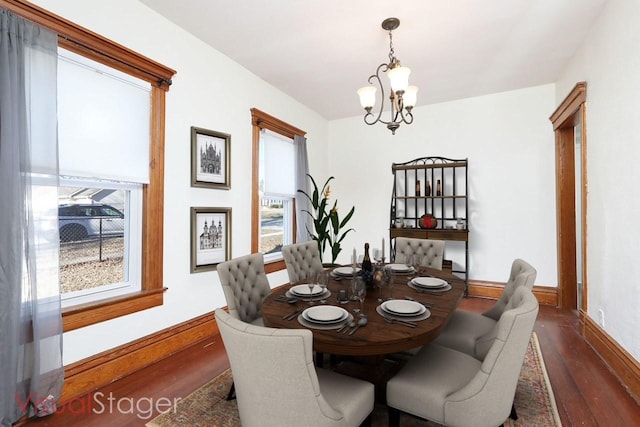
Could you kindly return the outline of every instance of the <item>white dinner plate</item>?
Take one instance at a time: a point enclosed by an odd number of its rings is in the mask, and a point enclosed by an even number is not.
[[[322,330],[334,330],[338,329],[346,324],[349,324],[353,319],[353,315],[349,314],[343,321],[334,322],[330,323],[326,323],[311,321],[307,320],[301,313],[297,318],[299,323],[307,328]]]
[[[450,284],[446,284],[444,287],[438,288],[428,288],[422,287],[415,285],[411,280],[407,282],[407,286],[408,286],[418,292],[423,293],[430,293],[435,295],[439,295],[452,289],[452,287]]]
[[[396,299],[386,301],[381,304],[381,308],[385,311],[391,314],[398,316],[418,316],[422,314],[426,311],[426,307],[418,302],[415,301]]]
[[[423,288],[435,289],[440,288],[445,288],[448,284],[446,281],[439,278],[431,277],[417,277],[413,278],[411,282],[416,286]]]
[[[376,307],[376,312],[380,315],[388,319],[396,319],[408,321],[415,322],[427,319],[431,316],[431,312],[427,309],[420,315],[412,316],[399,315],[388,312],[382,309],[380,305]]]
[[[389,264],[384,267],[388,269],[389,269],[396,273],[411,273],[414,271],[413,267],[409,266],[405,264]]]
[[[288,298],[293,298],[305,300],[310,300],[327,299],[330,295],[331,297],[331,293],[327,288],[324,293],[312,295],[306,294],[308,295],[302,295],[291,293],[289,289],[285,292],[285,296]],[[408,286],[415,286],[410,283],[408,283]]]
[[[323,290],[319,285],[314,285],[311,291],[307,284],[299,284],[301,285],[296,285],[290,288],[289,290],[292,294],[303,297],[316,296],[323,294]]]
[[[344,267],[338,267],[333,270],[333,274],[334,273],[341,276],[349,276],[349,277],[353,276],[353,267],[351,266],[346,266]],[[358,267],[357,266],[355,270],[356,274],[362,270]]]
[[[349,313],[344,309],[340,307],[329,305],[321,305],[308,308],[303,311],[302,315],[304,319],[311,322],[324,323],[324,324],[329,323],[341,322],[347,318]]]

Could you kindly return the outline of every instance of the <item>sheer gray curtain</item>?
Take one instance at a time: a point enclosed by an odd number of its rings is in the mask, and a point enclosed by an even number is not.
[[[58,273],[57,177],[58,173],[56,124],[57,51],[57,35],[35,25],[4,9],[0,10],[0,237],[0,425],[9,426],[23,415],[44,415],[55,411],[55,402],[59,398],[63,380],[62,353],[62,325]]]
[[[307,176],[309,170],[307,148],[307,141],[305,137],[298,135],[294,135],[294,143],[296,155],[296,169],[295,173],[296,185],[296,189],[300,189],[309,194],[309,180]],[[304,242],[310,240],[310,236],[307,230],[307,226],[310,230],[313,227],[309,216],[305,211],[309,211],[311,207],[307,198],[297,191],[295,196],[296,208],[296,242]]]

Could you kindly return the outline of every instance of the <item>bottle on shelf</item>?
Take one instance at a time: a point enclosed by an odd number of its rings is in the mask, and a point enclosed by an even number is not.
[[[421,181],[419,180],[417,180],[415,186],[415,195],[417,196],[421,196]]]
[[[425,195],[427,196],[431,196],[431,188],[430,181],[428,180],[426,180],[426,184]]]
[[[441,180],[439,178],[437,181],[436,192],[436,196],[442,196]]]

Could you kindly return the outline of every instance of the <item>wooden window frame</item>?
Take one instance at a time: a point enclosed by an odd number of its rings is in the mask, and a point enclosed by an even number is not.
[[[306,132],[268,114],[256,108],[251,108],[252,137],[252,190],[251,213],[251,250],[253,254],[259,252],[260,210],[259,181],[259,149],[261,130],[266,129],[291,139],[296,135],[305,136]],[[282,270],[286,268],[285,264],[283,260],[266,263],[265,268],[266,273]],[[296,230],[295,207],[295,199],[294,201],[294,214],[293,229]],[[295,232],[292,237],[295,243]]]
[[[0,0],[1,7],[58,34],[58,45],[64,48],[151,83],[150,169],[149,184],[143,185],[142,258],[142,282],[140,291],[125,295],[70,307],[63,310],[63,328],[65,332],[163,304],[163,293],[167,289],[163,287],[163,212],[164,190],[164,148],[165,106],[166,94],[176,71],[143,56],[129,49],[44,9],[23,0]]]

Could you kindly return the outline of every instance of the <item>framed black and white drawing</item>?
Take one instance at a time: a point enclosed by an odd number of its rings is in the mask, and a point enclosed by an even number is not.
[[[215,270],[218,264],[230,259],[231,249],[231,208],[195,207],[191,207],[191,273],[204,271]]]
[[[230,190],[230,145],[231,135],[196,127],[191,127],[191,149],[192,153],[191,170],[191,185],[195,187],[204,187]]]

